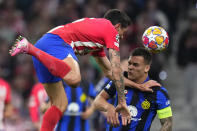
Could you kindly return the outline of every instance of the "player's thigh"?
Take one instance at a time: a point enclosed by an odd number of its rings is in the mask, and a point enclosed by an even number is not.
[[[76,85],[76,83],[80,83],[77,81],[80,81],[80,74],[78,64],[77,62],[78,60],[72,48],[69,44],[65,43],[63,39],[62,39],[57,35],[52,34],[48,33],[50,34],[46,34],[34,45],[38,48],[55,57],[67,63],[71,68],[71,70],[65,78],[63,78],[65,82],[69,85],[73,84]],[[36,72],[37,75],[40,82],[43,83],[53,83],[62,80],[62,78],[57,77],[50,73],[48,69],[38,60],[34,57],[33,56],[33,61]],[[72,78],[69,78],[70,77]]]
[[[62,81],[58,81],[60,82],[48,83],[43,83],[43,84],[48,96],[50,99],[51,104],[56,106],[62,111],[64,111],[65,110],[68,103],[67,97],[66,95]]]
[[[68,85],[73,87],[73,86],[75,87],[80,83],[81,79],[80,69],[79,66],[78,62],[71,56],[69,58],[69,56],[63,60],[64,62],[70,66],[71,70],[67,75],[63,78],[64,80]]]

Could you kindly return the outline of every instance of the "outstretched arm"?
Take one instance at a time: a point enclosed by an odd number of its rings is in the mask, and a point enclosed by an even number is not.
[[[123,77],[121,68],[120,63],[120,56],[118,51],[111,49],[109,49],[109,52],[111,63],[106,56],[104,57],[95,57],[96,60],[99,65],[102,69],[106,77],[107,77],[114,81],[115,84],[117,89],[118,95],[119,102],[120,101],[124,101],[125,103],[124,92],[124,79]]]
[[[112,79],[116,87],[116,89],[118,96],[118,102],[119,104],[123,104],[127,102],[125,100],[124,89],[125,89],[124,84],[124,78],[122,73],[122,69],[120,63],[120,55],[119,51],[113,50],[115,49],[109,49],[109,56],[111,65],[112,75]]]
[[[112,49],[109,48],[109,54],[111,66],[112,74],[112,79],[116,87],[116,89],[118,97],[118,105],[116,107],[116,111],[119,112],[120,112],[122,119],[122,123],[123,125],[127,125],[127,120],[129,124],[130,122],[130,112],[127,106],[125,98],[124,89],[125,89],[124,84],[124,79],[121,66],[120,63],[120,55],[119,51]]]
[[[160,130],[161,131],[172,131],[172,117],[169,117],[161,119],[160,120],[162,126]]]
[[[152,80],[150,80],[144,83],[140,84],[138,84],[126,78],[124,78],[124,81],[125,85],[131,88],[135,88],[140,90],[143,91],[153,92],[152,88],[150,88],[156,86],[160,86],[162,85],[157,82],[158,81]]]
[[[156,82],[151,80],[143,84],[138,84],[130,80],[125,77],[124,78],[124,82],[125,86],[129,86],[129,87],[138,89],[142,91],[152,91],[152,89],[150,89],[150,87],[155,86],[159,86],[161,85]],[[109,60],[106,56],[104,57],[96,57],[94,56],[95,59],[99,65],[102,69],[106,77],[111,78],[109,79],[113,80],[112,71],[112,69],[111,64]]]

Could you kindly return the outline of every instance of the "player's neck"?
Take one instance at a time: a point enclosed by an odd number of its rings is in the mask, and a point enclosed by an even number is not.
[[[135,82],[139,84],[141,84],[147,79],[148,75],[149,74],[146,74],[144,75],[137,80]]]

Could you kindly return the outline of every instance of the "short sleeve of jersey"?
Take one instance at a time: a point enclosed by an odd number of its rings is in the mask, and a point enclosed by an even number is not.
[[[106,55],[103,47],[102,49],[98,51],[94,51],[90,53],[92,56],[101,57],[107,56]]]
[[[103,32],[105,36],[104,39],[104,40],[106,44],[106,48],[109,48],[114,49],[118,51],[119,51],[119,35],[115,28],[114,27],[111,23],[110,21],[108,24],[108,28],[104,31],[106,32]]]
[[[169,96],[166,89],[165,88],[161,88],[161,89],[157,91],[157,101],[156,102],[157,106],[157,110],[163,109],[170,106],[170,101]]]
[[[111,80],[105,87],[104,89],[108,94],[110,97],[111,98],[116,94],[116,90],[115,85]]]

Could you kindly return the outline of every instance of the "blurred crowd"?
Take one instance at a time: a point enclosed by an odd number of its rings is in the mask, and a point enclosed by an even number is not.
[[[28,109],[29,96],[33,86],[38,82],[36,76],[32,63],[31,56],[23,55],[12,57],[8,54],[10,46],[13,45],[18,35],[22,35],[28,38],[34,44],[41,36],[54,27],[71,22],[80,18],[87,17],[103,17],[103,15],[108,9],[115,8],[125,11],[132,18],[132,23],[125,35],[124,40],[121,41],[120,51],[121,53],[121,59],[127,59],[132,49],[141,46],[141,37],[145,29],[153,25],[158,25],[164,28],[168,33],[170,37],[170,43],[168,48],[165,52],[155,55],[153,59],[152,69],[150,74],[151,78],[161,82],[165,79],[164,66],[166,66],[171,55],[176,55],[177,65],[184,70],[186,83],[185,83],[189,90],[188,91],[186,100],[189,103],[197,105],[197,102],[192,102],[192,100],[195,95],[190,94],[195,86],[197,87],[197,21],[197,11],[195,1],[189,0],[107,0],[0,0],[0,77],[7,81],[10,84],[12,96],[11,102],[14,108],[14,112],[15,118],[5,121],[7,128],[14,131],[16,129],[21,131],[30,130],[33,128]],[[82,77],[81,85],[87,93],[89,87],[89,83],[92,83],[96,86],[98,82],[103,76],[101,70],[91,56],[80,56],[79,60]]]

